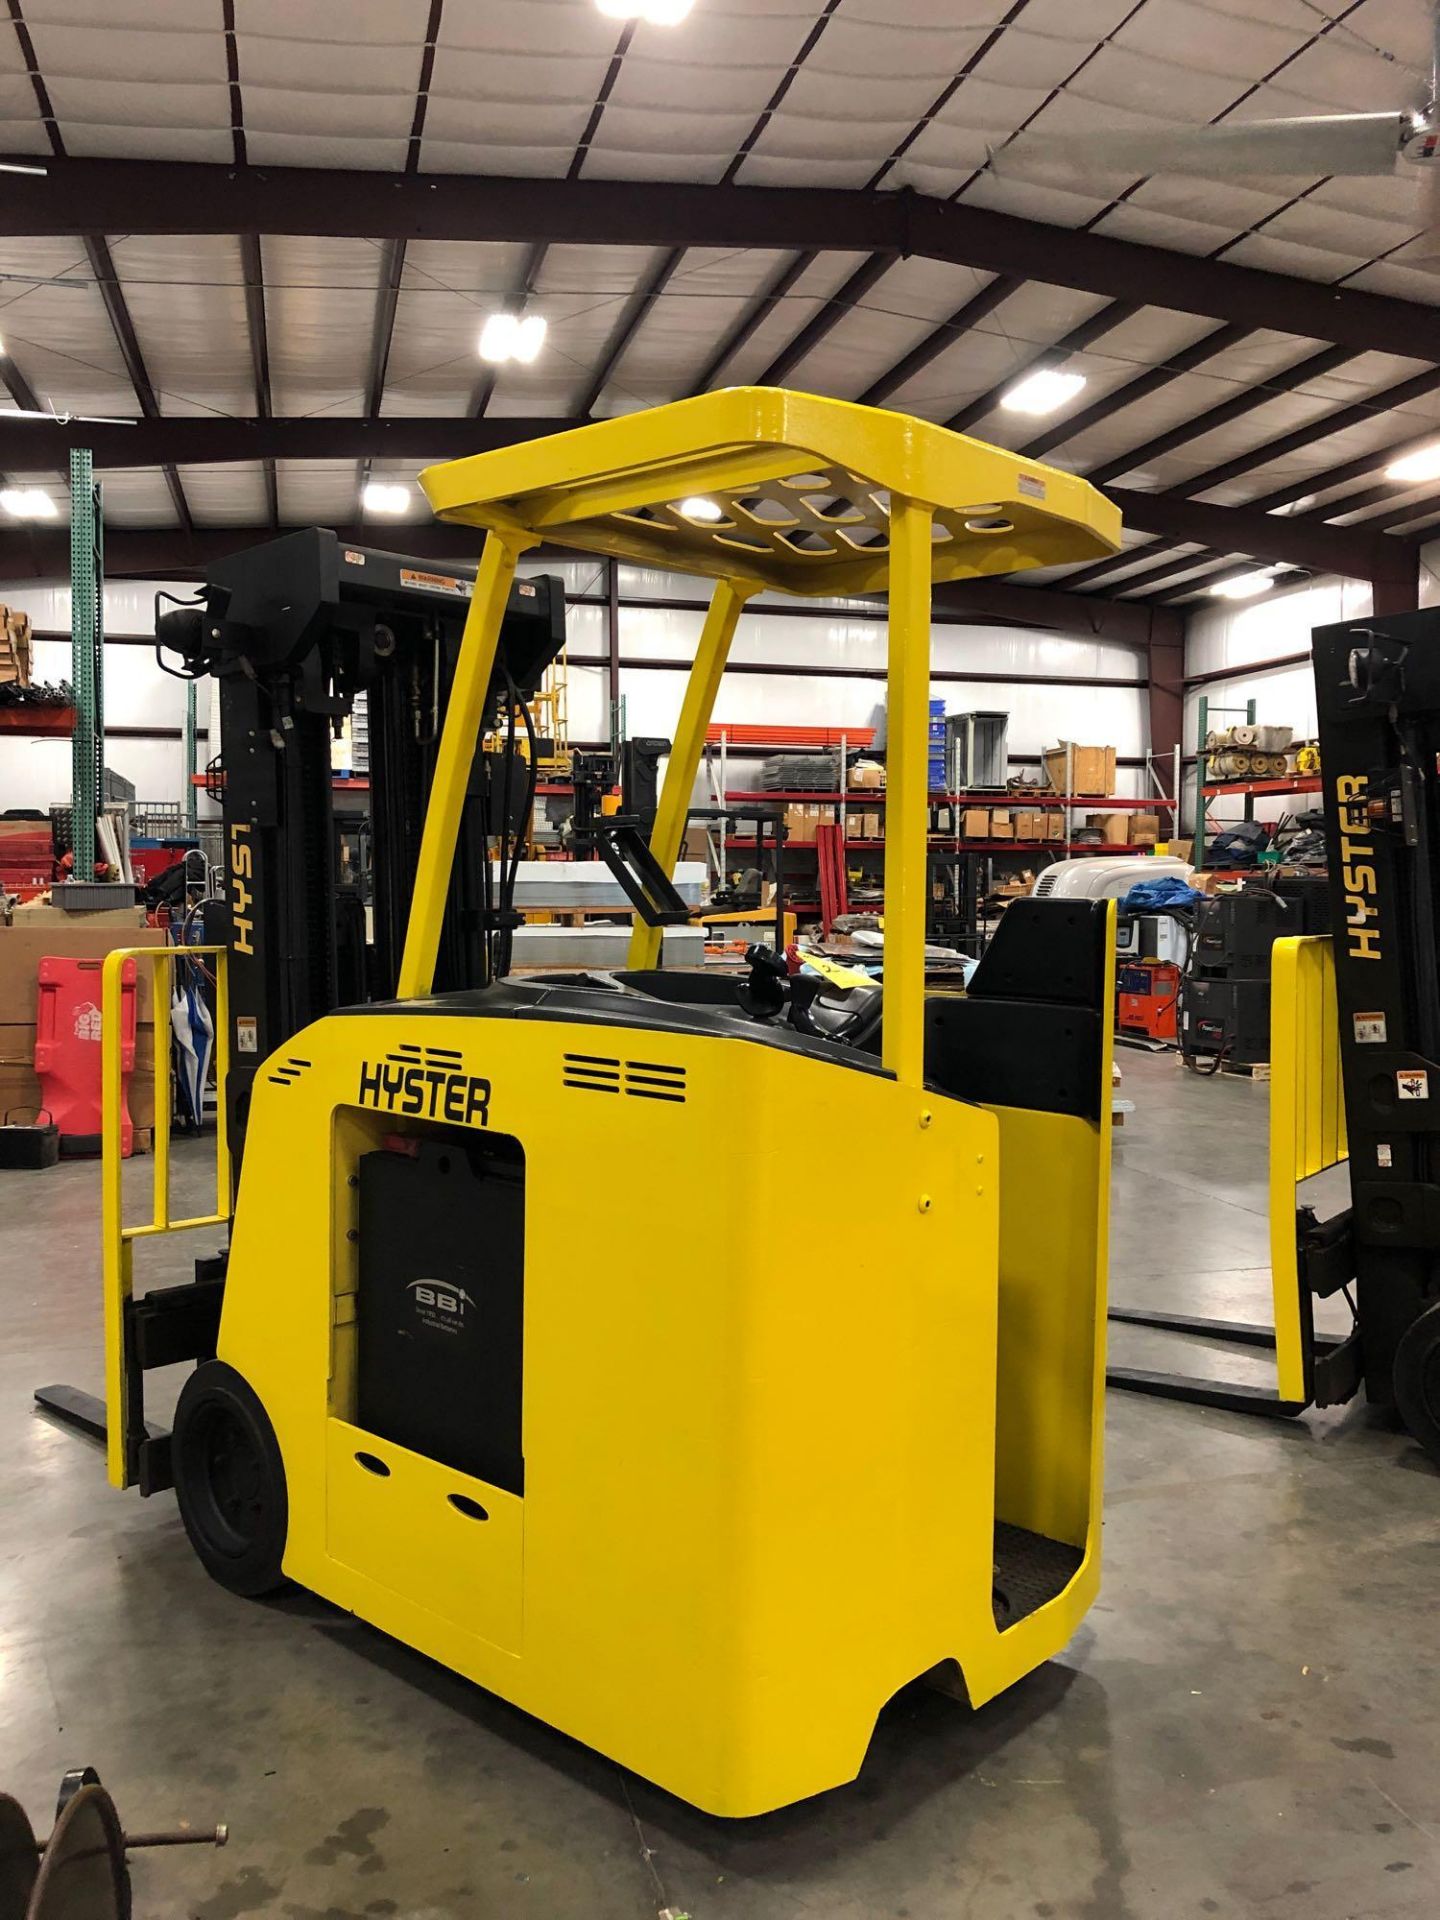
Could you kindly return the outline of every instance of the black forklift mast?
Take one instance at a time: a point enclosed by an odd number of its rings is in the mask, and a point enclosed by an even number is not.
[[[435,757],[475,575],[372,549],[345,546],[334,532],[312,527],[230,556],[212,566],[197,603],[157,613],[157,658],[186,677],[212,672],[219,683],[221,736],[217,786],[223,813],[227,897],[205,934],[230,948],[231,1072],[227,1096],[237,1168],[255,1073],[267,1055],[310,1022],[339,1006],[393,996]],[[477,753],[455,859],[436,979],[437,991],[486,983],[497,922],[488,855],[490,837],[510,833],[526,780],[516,775],[506,821],[490,819],[494,769]],[[361,691],[367,698],[373,891],[370,932],[359,895],[338,885],[330,744]],[[540,577],[516,583],[502,632],[488,716],[492,723],[507,692],[530,698],[564,641],[565,597],[559,579]]]
[[[1315,630],[1314,657],[1351,1192],[1350,1244],[1367,1398],[1397,1406],[1413,1431],[1440,1459],[1440,924],[1437,920],[1437,855],[1440,851],[1440,609],[1342,623]]]

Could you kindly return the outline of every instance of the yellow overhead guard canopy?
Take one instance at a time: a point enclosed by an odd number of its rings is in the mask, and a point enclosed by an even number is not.
[[[550,539],[557,544],[668,570],[747,582],[811,597],[884,591],[889,583],[892,493],[934,509],[932,578],[936,582],[1085,562],[1119,551],[1120,512],[1085,480],[908,415],[781,389],[736,387],[431,467],[419,477],[434,512],[443,520]]]

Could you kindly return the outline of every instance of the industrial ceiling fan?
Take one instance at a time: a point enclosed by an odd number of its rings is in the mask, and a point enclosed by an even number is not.
[[[998,175],[1029,173],[1036,168],[1152,174],[1187,173],[1196,175],[1389,176],[1414,180],[1417,223],[1426,246],[1410,258],[1440,256],[1440,0],[1431,6],[1432,60],[1429,83],[1421,82],[1409,104],[1392,111],[1319,115],[1088,135],[1022,134],[990,155],[990,169]]]

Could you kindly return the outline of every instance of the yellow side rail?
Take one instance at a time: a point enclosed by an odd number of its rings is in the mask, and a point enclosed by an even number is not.
[[[136,1241],[164,1234],[228,1224],[230,1216],[230,1171],[224,1090],[229,1067],[227,949],[219,946],[165,946],[114,950],[106,957],[102,974],[102,1276],[104,1311],[107,1477],[120,1490],[132,1484],[128,1455],[130,1387],[126,1335],[126,1307],[133,1294],[133,1249]],[[216,1136],[215,1210],[211,1214],[177,1219],[170,1218],[170,1134],[172,1115],[169,1020],[175,965],[197,959],[209,961],[215,976],[215,1064],[218,1089]],[[127,1226],[124,1215],[122,1136],[123,1081],[121,1007],[123,973],[128,961],[150,968],[157,1030],[153,1076],[155,1118],[150,1219]]]
[[[1297,1188],[1302,1181],[1348,1158],[1333,945],[1326,936],[1281,938],[1272,948],[1271,1053],[1269,1140],[1269,1224],[1278,1386],[1282,1399],[1306,1402],[1312,1397],[1312,1337],[1307,1300],[1303,1298],[1296,1225]]]
[[[1123,1307],[1110,1309],[1111,1319],[1275,1352],[1275,1388],[1114,1366],[1107,1369],[1110,1384],[1193,1403],[1285,1417],[1296,1416],[1318,1399],[1325,1406],[1349,1395],[1343,1384],[1354,1355],[1353,1339],[1315,1335],[1310,1275],[1302,1270],[1299,1188],[1304,1181],[1348,1158],[1333,950],[1330,937],[1292,937],[1275,941],[1271,951],[1271,998],[1268,1167],[1268,1208],[1272,1295],[1272,1323],[1258,1324]]]

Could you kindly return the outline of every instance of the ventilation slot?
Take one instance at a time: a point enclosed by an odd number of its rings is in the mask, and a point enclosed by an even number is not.
[[[619,1059],[566,1053],[564,1057],[563,1084],[569,1088],[619,1094],[621,1090],[621,1068]]]
[[[686,1098],[686,1069],[682,1066],[638,1060],[621,1061],[615,1058],[566,1053],[563,1065],[563,1085],[570,1089],[597,1091],[671,1103],[683,1103]]]
[[[625,1092],[631,1096],[683,1104],[686,1097],[686,1070],[682,1067],[639,1061],[626,1061],[625,1066]]]

